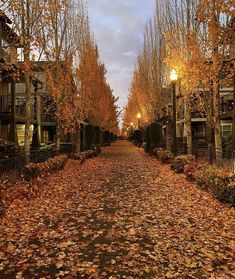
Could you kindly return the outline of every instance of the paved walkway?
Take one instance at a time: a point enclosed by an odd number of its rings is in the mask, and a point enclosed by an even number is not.
[[[90,160],[81,165],[76,161],[69,161],[65,169],[53,174],[49,177],[40,179],[32,186],[35,190],[38,186],[38,194],[28,199],[16,199],[11,205],[6,214],[0,221],[0,278],[126,278],[224,278],[235,278],[233,257],[235,248],[234,229],[235,214],[234,210],[216,201],[210,194],[199,189],[192,183],[186,181],[183,175],[174,174],[167,165],[163,165],[126,141],[120,141],[105,149],[101,157]]]

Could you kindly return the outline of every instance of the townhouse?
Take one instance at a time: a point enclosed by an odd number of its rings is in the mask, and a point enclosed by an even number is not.
[[[19,60],[18,50],[23,48],[17,35],[12,29],[11,26],[12,22],[5,14],[0,11],[0,138],[4,141],[13,143],[20,146],[24,146],[24,129],[26,121],[25,94],[25,87],[24,76],[22,64]],[[52,106],[46,84],[45,72],[43,65],[44,62],[32,63],[31,88],[31,114],[30,118],[31,142],[34,147],[39,146],[42,142],[49,143],[54,141],[55,131],[55,120],[51,114],[52,109],[49,108]]]

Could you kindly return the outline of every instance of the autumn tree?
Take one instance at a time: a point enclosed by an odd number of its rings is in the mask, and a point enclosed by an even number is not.
[[[15,19],[14,29],[19,30],[20,42],[23,46],[24,60],[23,65],[26,90],[25,94],[26,102],[25,148],[26,157],[29,159],[30,149],[29,133],[30,121],[30,111],[32,103],[32,93],[30,80],[33,75],[33,69],[35,57],[44,62],[44,67],[47,85],[46,85],[55,108],[56,132],[56,149],[60,149],[60,138],[62,134],[70,133],[75,140],[76,149],[80,146],[80,125],[81,121],[87,120],[94,125],[98,125],[109,130],[118,130],[118,115],[117,98],[114,97],[111,89],[106,80],[106,70],[104,65],[100,61],[97,47],[90,33],[89,24],[86,8],[82,0],[66,0],[38,1],[29,0],[25,1],[7,1],[3,6],[11,12],[11,17]]]
[[[128,103],[124,112],[124,125],[129,126],[132,121],[137,127],[137,120],[136,116],[139,111],[141,114],[142,122],[147,124],[155,120],[160,110],[164,97],[162,93],[163,84],[165,83],[165,67],[163,59],[164,55],[164,45],[163,30],[164,25],[162,20],[160,11],[157,8],[156,16],[147,23],[145,30],[143,47],[138,56],[136,66],[133,75],[129,94]]]
[[[20,1],[16,0],[12,1],[10,0],[3,3],[2,8],[5,13],[10,16],[13,21],[13,26],[20,38],[20,42],[19,45],[23,47],[23,67],[25,87],[25,102],[26,112],[25,116],[26,120],[25,127],[25,137],[24,152],[26,161],[29,161],[30,153],[30,128],[31,122],[32,106],[33,92],[31,80],[32,79],[31,58],[32,54],[38,44],[37,40],[35,39],[35,35],[37,31],[38,27],[39,20],[43,17],[45,6],[48,1],[36,0],[30,0]]]
[[[197,20],[202,27],[206,28],[207,34],[204,38],[204,42],[201,47],[203,47],[205,52],[205,56],[207,60],[207,64],[209,65],[207,74],[209,75],[209,81],[207,85],[210,89],[211,96],[210,101],[210,107],[211,111],[210,116],[208,119],[214,129],[216,158],[218,163],[221,163],[222,159],[222,141],[220,117],[220,92],[221,82],[225,77],[230,75],[230,73],[234,72],[234,64],[229,62],[227,70],[225,63],[230,51],[229,46],[232,42],[232,37],[234,33],[234,19],[232,22],[232,18],[235,14],[234,7],[234,1],[214,0],[201,0],[197,7]]]
[[[80,38],[82,30],[81,24],[84,14],[84,7],[82,1],[66,1],[54,0],[49,2],[46,8],[44,16],[40,23],[40,27],[38,30],[37,37],[40,43],[41,52],[46,63],[45,71],[47,79],[47,84],[56,108],[56,149],[59,150],[60,146],[61,133],[75,133],[78,129],[78,119],[75,119],[77,106],[75,106],[77,93],[73,78],[74,61],[76,60],[76,54],[80,45]]]
[[[106,70],[104,64],[100,62],[99,56],[98,49],[96,45],[89,32],[87,32],[84,38],[84,42],[80,54],[79,60],[79,64],[76,71],[76,78],[78,86],[78,98],[81,105],[80,112],[83,119],[93,124],[104,128],[110,131],[114,129],[116,131],[118,128],[118,118],[119,114],[117,105],[116,104],[118,99],[114,97],[111,89],[106,80]]]
[[[187,141],[187,146],[188,154],[192,154],[192,127],[191,122],[192,112],[195,108],[193,105],[193,95],[198,88],[198,79],[197,70],[194,65],[198,65],[197,61],[199,58],[199,53],[192,54],[192,46],[196,47],[198,43],[194,40],[198,30],[198,25],[195,21],[195,14],[198,0],[175,1],[175,7],[171,10],[165,2],[164,10],[169,19],[166,25],[166,31],[164,35],[166,46],[166,54],[165,61],[169,68],[170,69],[176,69],[179,79],[179,85],[181,89],[180,93],[183,97],[184,101],[184,129]],[[191,70],[195,70],[195,72]]]

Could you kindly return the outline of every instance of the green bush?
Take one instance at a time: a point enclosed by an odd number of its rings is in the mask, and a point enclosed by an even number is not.
[[[195,178],[196,182],[201,188],[205,189],[209,189],[212,191],[216,198],[217,198],[221,201],[231,203],[234,207],[235,205],[235,174],[232,174],[221,168],[215,167],[217,166],[208,166],[208,168],[202,168],[195,173]]]
[[[154,155],[160,160],[164,163],[172,163],[174,158],[174,157],[173,153],[163,148],[156,148],[155,150],[154,148],[153,155]]]
[[[188,164],[196,161],[194,156],[190,155],[180,155],[176,157],[175,157],[172,164],[171,165],[171,169],[175,171],[177,173],[183,173],[184,171],[184,166]]]

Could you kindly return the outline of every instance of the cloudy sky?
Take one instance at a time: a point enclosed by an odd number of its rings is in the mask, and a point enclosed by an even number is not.
[[[127,101],[128,90],[135,65],[138,53],[142,46],[144,27],[147,21],[153,13],[155,0],[87,0],[88,4],[88,10],[90,21],[92,31],[93,30],[100,52],[101,60],[106,66],[108,72],[107,75],[107,80],[114,91],[114,95],[119,97],[119,104],[122,109]]]

